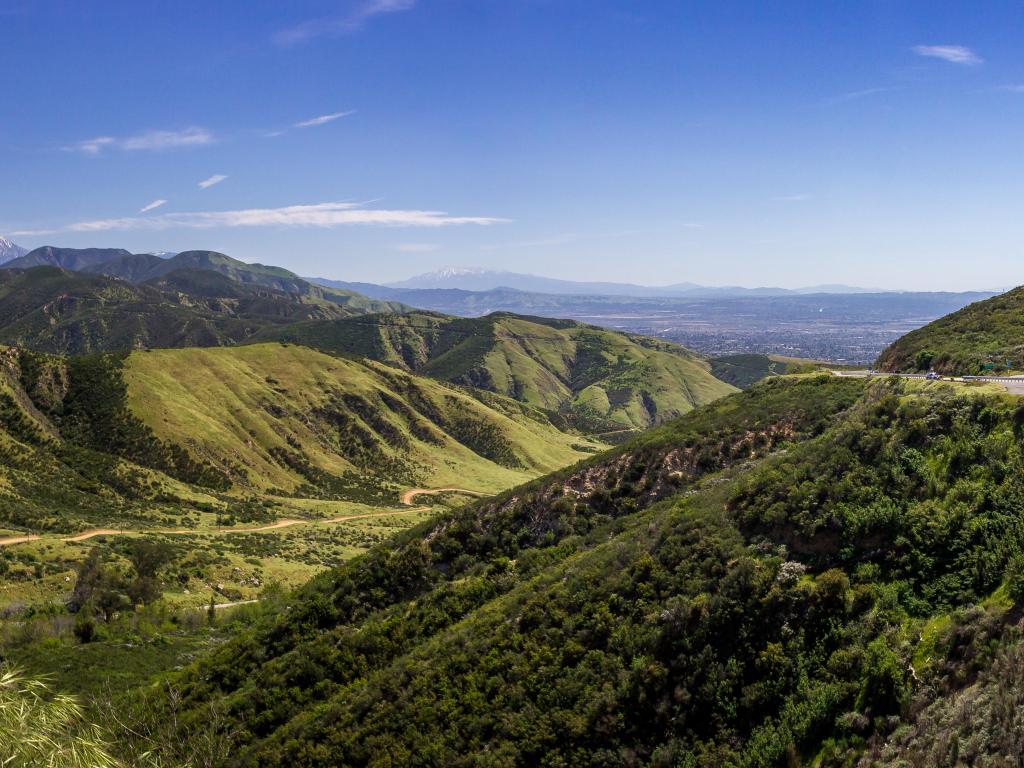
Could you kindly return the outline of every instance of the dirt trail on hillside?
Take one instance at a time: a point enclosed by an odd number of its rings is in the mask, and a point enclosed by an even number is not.
[[[391,516],[430,511],[428,506],[405,509],[346,515],[328,519],[307,519],[284,518],[265,525],[246,528],[226,528],[210,530],[182,529],[154,529],[102,528],[90,529],[69,537],[60,537],[65,543],[72,543],[85,541],[98,536],[134,534],[173,535],[203,534],[222,535],[263,532],[280,529],[303,524],[334,524],[353,520]],[[434,489],[424,488],[416,488],[405,491],[401,497],[401,503],[407,507],[412,507],[414,498],[421,495],[436,495],[450,492],[482,497],[489,494],[460,488],[447,487]],[[38,535],[21,535],[0,539],[0,548],[39,540],[44,537]]]
[[[67,543],[81,542],[98,536],[135,534],[176,535],[201,534],[224,535],[263,532],[281,529],[296,525],[334,524],[352,520],[400,515],[429,511],[428,507],[349,515],[326,519],[282,519],[266,525],[247,528],[228,528],[208,530],[186,529],[113,529],[109,528],[91,529],[69,537],[56,537]],[[0,548],[39,540],[44,537],[37,535],[24,535],[14,537],[0,538]]]
[[[118,535],[124,533],[126,529],[91,529],[86,531],[64,539],[67,542],[75,542],[87,540],[94,537],[104,535]]]
[[[401,499],[402,504],[409,506],[413,504],[413,500],[416,496],[423,495],[437,495],[448,492],[465,494],[473,496],[482,497],[489,495],[476,491],[453,487],[447,487],[434,489],[420,488],[411,489],[403,493]]]
[[[37,535],[24,535],[14,537],[0,538],[0,547],[8,546],[37,540],[41,537]]]

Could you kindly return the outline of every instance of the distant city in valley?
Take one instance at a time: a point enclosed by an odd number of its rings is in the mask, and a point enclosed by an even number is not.
[[[954,292],[918,292],[882,291],[843,285],[813,286],[801,289],[725,287],[710,287],[689,283],[655,287],[616,283],[577,282],[499,271],[448,268],[387,285],[310,278],[324,285],[354,290],[371,297],[454,315],[471,317],[500,312],[567,318],[613,329],[664,338],[709,356],[742,353],[774,354],[845,363],[870,363],[895,339],[955,310],[994,295],[996,291]]]

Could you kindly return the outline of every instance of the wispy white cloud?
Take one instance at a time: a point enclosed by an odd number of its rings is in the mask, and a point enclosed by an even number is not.
[[[415,6],[416,0],[360,0],[350,4],[346,13],[340,15],[310,20],[277,33],[274,38],[279,45],[288,46],[299,44],[318,37],[351,34],[362,28],[368,21],[377,16],[410,10]]]
[[[1012,93],[1024,94],[1024,84],[1003,84],[1005,85],[996,86],[995,90]]]
[[[983,63],[982,59],[968,47],[957,45],[918,45],[913,47],[913,52],[920,56],[940,59],[954,64],[971,66]]]
[[[441,245],[429,243],[403,243],[395,246],[395,250],[405,253],[428,253],[438,251]]]
[[[140,209],[139,213],[142,214],[156,209],[164,205],[168,202],[166,199],[157,199]]]
[[[186,147],[192,147],[212,144],[215,140],[214,135],[205,128],[191,127],[179,131],[157,130],[122,138],[107,136],[96,137],[65,146],[65,150],[79,152],[90,155],[96,155],[107,149],[119,149],[125,151],[158,151]]]
[[[823,104],[830,105],[841,104],[846,102],[855,101],[877,95],[894,91],[896,89],[892,87],[872,87],[848,92],[825,100]]]
[[[54,234],[59,230],[51,229],[22,229],[20,230],[13,230],[8,233],[10,237],[27,237],[44,236]]]
[[[201,189],[207,189],[220,183],[226,180],[229,176],[220,174],[215,174],[206,179],[199,182],[197,186]]]
[[[310,227],[327,228],[355,225],[434,228],[447,226],[474,225],[486,226],[510,221],[502,218],[475,216],[456,216],[440,211],[389,209],[369,209],[353,202],[329,202],[309,205],[297,205],[278,208],[252,209],[225,211],[172,213],[146,217],[125,217],[77,222],[53,231],[78,232],[126,231],[139,230],[158,231],[174,229],[206,229],[252,227],[282,227],[289,228]]]
[[[349,116],[355,113],[355,110],[349,110],[323,115],[293,124],[297,128],[304,128],[318,126],[326,124],[341,118]]]
[[[108,137],[104,136],[82,141],[64,148],[69,151],[79,151],[85,154],[94,155],[98,154],[103,149],[115,144],[117,140],[112,137]]]

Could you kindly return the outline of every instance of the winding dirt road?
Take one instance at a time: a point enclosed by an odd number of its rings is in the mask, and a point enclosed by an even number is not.
[[[448,487],[444,488],[430,489],[422,488],[410,489],[402,494],[401,500],[402,504],[408,505],[412,505],[412,501],[416,496],[425,495],[438,495],[444,493],[457,493],[480,497],[489,495],[481,492],[465,489],[453,487]]]
[[[246,528],[225,528],[202,531],[193,529],[150,529],[102,528],[90,529],[61,540],[67,543],[81,542],[99,536],[110,535],[143,534],[173,535],[204,534],[223,535],[264,532],[281,529],[297,525],[335,524],[353,520],[401,515],[416,512],[429,511],[430,507],[422,506],[417,508],[347,515],[326,519],[307,519],[283,518],[269,524]],[[488,494],[470,490],[457,488],[439,488],[435,489],[415,488],[404,492],[401,497],[401,503],[407,507],[412,507],[414,498],[421,495],[434,495],[450,492],[454,492],[483,497]],[[0,538],[0,548],[39,540],[44,537],[39,535],[27,534],[12,537]]]

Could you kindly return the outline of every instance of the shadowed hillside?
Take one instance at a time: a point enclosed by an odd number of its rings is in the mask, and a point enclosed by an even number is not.
[[[45,352],[74,354],[145,347],[223,346],[243,341],[267,326],[303,320],[341,317],[360,312],[358,299],[345,305],[316,295],[303,296],[252,283],[240,283],[215,272],[200,270],[177,270],[146,284],[136,284],[99,274],[75,273],[52,267],[0,270],[0,342]],[[380,303],[366,301],[367,308],[380,309]]]

